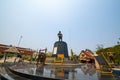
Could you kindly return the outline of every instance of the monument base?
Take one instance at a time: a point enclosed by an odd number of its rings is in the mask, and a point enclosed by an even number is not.
[[[68,56],[68,52],[67,43],[63,41],[58,41],[54,43],[53,54],[53,56],[56,56],[57,58],[58,54],[63,54],[65,58],[66,58],[70,57]]]

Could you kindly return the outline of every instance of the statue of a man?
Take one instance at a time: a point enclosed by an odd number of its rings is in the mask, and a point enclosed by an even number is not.
[[[59,41],[62,41],[62,34],[60,30],[58,34]]]

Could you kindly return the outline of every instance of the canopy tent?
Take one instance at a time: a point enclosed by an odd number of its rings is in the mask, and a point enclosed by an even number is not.
[[[9,53],[20,53],[16,47],[10,47],[10,48],[4,51],[4,52]]]

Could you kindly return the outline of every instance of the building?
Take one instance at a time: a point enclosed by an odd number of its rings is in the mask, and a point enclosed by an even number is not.
[[[78,58],[82,63],[93,63],[94,61],[94,57],[92,51],[91,51],[87,49],[86,50],[82,50],[79,55]]]
[[[25,55],[32,55],[34,52],[35,51],[29,48],[17,47],[16,47],[20,53],[20,54]],[[13,46],[11,45],[0,44],[0,54],[4,54],[4,51],[10,48],[11,47]]]

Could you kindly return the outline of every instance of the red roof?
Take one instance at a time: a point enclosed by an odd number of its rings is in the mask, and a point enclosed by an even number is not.
[[[82,50],[81,53],[83,53],[87,56],[93,59],[94,58],[91,54],[90,52]]]

